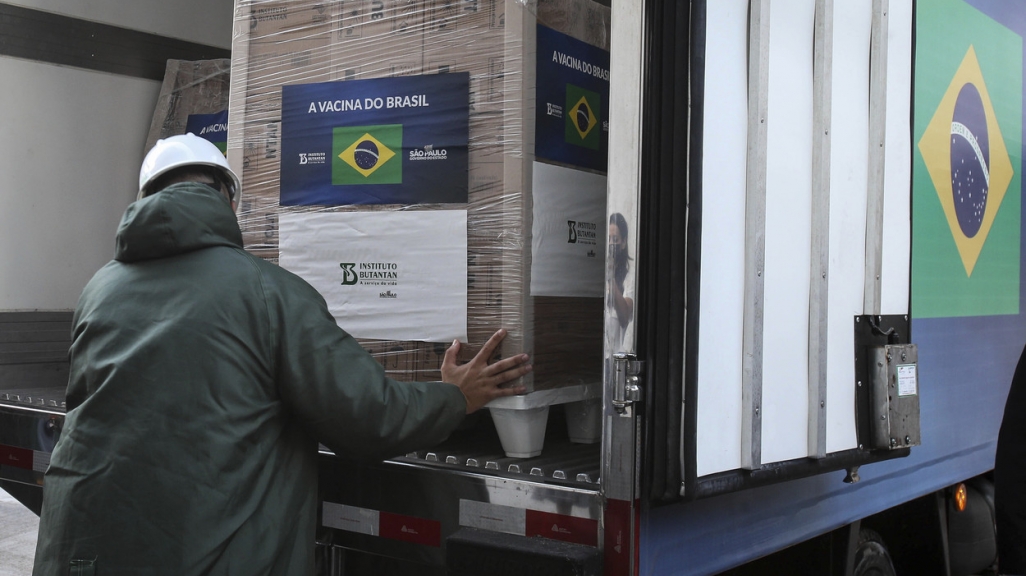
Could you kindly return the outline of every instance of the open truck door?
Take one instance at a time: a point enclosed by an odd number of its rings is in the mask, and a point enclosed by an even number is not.
[[[639,317],[649,321],[638,337],[651,385],[646,438],[655,446],[646,471],[654,499],[691,499],[833,469],[850,469],[854,476],[860,464],[903,454],[919,442],[915,347],[909,346],[910,162],[911,2],[855,7],[820,1],[789,7],[757,1],[730,3],[649,3],[648,91],[642,144],[644,167],[642,194],[644,267]]]
[[[987,396],[1006,385],[1023,337],[1003,318],[994,322],[1008,341],[969,319],[912,320],[913,270],[917,271],[921,295],[940,264],[923,257],[913,266],[913,170],[922,155],[927,163],[916,187],[938,186],[917,195],[922,210],[943,209],[957,243],[960,221],[944,171],[929,163],[948,155],[947,141],[970,132],[949,116],[923,131],[936,111],[927,99],[913,125],[913,32],[917,27],[915,2],[753,2],[645,2],[642,107],[637,356],[644,364],[640,465],[640,571],[714,573],[834,531],[848,530],[836,543],[849,557],[859,535],[858,522],[880,512],[922,529],[924,546],[947,548],[944,486],[986,471],[986,444],[951,434],[956,422],[981,427],[983,401],[964,414],[952,409],[948,395],[976,385],[956,364],[976,362],[950,335],[979,332],[983,341],[972,344],[979,357],[1001,357],[1007,365],[987,364]],[[937,23],[968,17],[982,30],[987,17],[1001,19],[1008,7],[974,8],[955,2],[929,10],[926,33],[933,43]],[[994,41],[1008,41],[1007,61],[991,51],[989,80],[1019,90],[1021,45],[1005,30],[997,30]],[[930,63],[931,83],[981,84],[982,76],[963,73],[958,61],[985,38],[965,34],[956,58]],[[985,296],[977,294],[945,300],[947,316],[971,315]],[[946,250],[951,238],[945,227],[922,228],[917,237],[922,246],[933,231]],[[994,250],[1018,254],[1019,222],[1004,230],[1015,237]],[[1001,143],[989,155],[1009,185]],[[930,420],[919,428],[920,393],[929,396]],[[1009,281],[1019,276],[1019,264],[1000,257]],[[920,379],[921,337],[931,364]],[[997,134],[993,114],[986,110],[984,130]],[[941,107],[955,100],[931,88]],[[909,517],[916,505],[926,516]],[[926,431],[937,439],[926,447]]]

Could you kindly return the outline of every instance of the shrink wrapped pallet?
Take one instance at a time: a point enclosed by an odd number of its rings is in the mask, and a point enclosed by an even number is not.
[[[227,113],[229,101],[230,59],[215,59],[195,61],[168,60],[164,78],[155,108],[144,150],[149,151],[158,139],[192,132],[213,142],[224,152],[227,140]]]
[[[523,382],[533,392],[578,387],[582,398],[601,394],[605,233],[605,164],[607,107],[595,101],[602,89],[578,91],[591,101],[578,134],[590,133],[588,154],[602,160],[583,167],[563,158],[535,158],[539,106],[552,113],[552,103],[539,104],[537,34],[553,34],[572,48],[584,43],[600,55],[608,50],[609,10],[586,0],[380,0],[290,1],[236,0],[227,158],[242,178],[243,197],[239,213],[246,249],[300,274],[322,292],[338,322],[384,365],[389,376],[402,380],[437,380],[444,351],[455,337],[470,344],[465,357],[500,327],[509,330],[498,356],[530,353],[535,369]],[[552,211],[548,229],[539,229],[539,185],[560,196],[569,181],[570,198],[586,198],[579,224]],[[539,270],[540,240],[570,246],[580,263],[562,267],[558,259]],[[549,66],[580,74],[586,66],[572,55],[561,61],[554,53]],[[586,63],[590,79],[608,85],[608,54],[604,65]],[[570,122],[556,117],[560,131],[573,135]],[[538,280],[560,269],[572,278]],[[538,172],[558,174],[538,184]]]

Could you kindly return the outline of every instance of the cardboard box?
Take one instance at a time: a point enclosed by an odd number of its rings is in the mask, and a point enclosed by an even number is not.
[[[423,34],[425,11],[421,2],[416,0],[335,0],[334,5],[334,24],[332,40],[332,80],[351,80],[415,75],[423,72]]]
[[[594,2],[582,2],[574,0],[548,0],[538,3],[537,17],[539,22],[547,26],[579,40],[608,51],[610,38],[610,8]]]
[[[144,151],[149,151],[158,139],[186,133],[187,123],[191,115],[220,113],[228,109],[229,97],[230,60],[226,59],[196,61],[168,60],[164,78],[154,111]]]
[[[251,43],[274,43],[284,36],[294,38],[311,37],[326,32],[330,32],[333,18],[333,12],[329,3],[322,0],[244,0],[236,3],[236,20],[244,26],[248,37],[244,40]]]
[[[507,357],[525,351],[532,355],[535,371],[524,381],[531,391],[600,381],[602,366],[603,306],[600,298],[534,298],[529,295],[531,263],[531,178],[534,144],[534,35],[536,20],[594,44],[608,41],[609,10],[586,0],[541,0],[537,15],[519,0],[336,0],[326,3],[238,1],[237,33],[246,15],[257,17],[251,29],[235,35],[233,65],[245,68],[234,72],[229,162],[242,173],[244,194],[240,219],[248,251],[272,260],[278,257],[277,216],[281,210],[340,211],[396,210],[399,206],[278,207],[281,127],[281,89],[283,85],[458,72],[470,73],[468,200],[466,204],[416,205],[415,210],[462,209],[468,210],[468,336],[471,346],[463,348],[466,359],[499,327],[510,331],[497,356]],[[361,340],[361,344],[383,363],[389,376],[403,380],[435,380],[448,343]],[[325,5],[330,13],[326,23],[315,7]]]

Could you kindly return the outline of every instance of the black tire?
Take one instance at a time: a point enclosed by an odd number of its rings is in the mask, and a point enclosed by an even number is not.
[[[878,533],[869,529],[860,529],[858,546],[855,553],[853,576],[897,576],[889,553],[882,539]]]

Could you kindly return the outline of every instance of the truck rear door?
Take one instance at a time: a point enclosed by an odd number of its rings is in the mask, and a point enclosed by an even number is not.
[[[644,489],[653,500],[693,499],[829,470],[856,469],[862,463],[904,454],[918,441],[918,428],[876,451],[870,441],[868,356],[873,347],[909,342],[910,204],[910,124],[912,2],[738,2],[649,2],[645,19],[648,33],[642,143],[638,353],[645,362]],[[911,350],[902,365],[915,365]],[[902,372],[914,380],[914,367]]]

